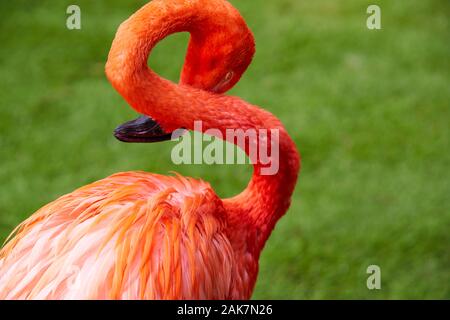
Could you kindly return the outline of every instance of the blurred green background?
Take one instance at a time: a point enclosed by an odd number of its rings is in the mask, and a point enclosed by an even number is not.
[[[303,167],[290,211],[278,224],[263,253],[254,298],[294,299],[351,298],[450,298],[450,90],[450,2],[446,0],[380,1],[232,0],[233,4],[239,8],[257,38],[257,55],[247,74],[231,93],[270,110],[282,120],[295,140],[303,157]],[[0,238],[4,239],[16,225],[44,204],[78,187],[119,171],[142,170],[163,173],[173,170],[209,181],[222,197],[232,196],[244,188],[251,174],[251,167],[244,166],[174,166],[169,158],[173,142],[154,145],[129,145],[120,143],[111,136],[115,126],[133,117],[134,113],[107,82],[102,69],[117,26],[143,4],[146,0],[60,1],[0,1]],[[150,63],[159,73],[177,81],[188,38],[185,33],[169,37],[155,50]],[[82,9],[82,30],[66,30],[66,7],[74,2]],[[382,290],[369,291],[366,286],[366,268],[372,264],[380,265],[382,273]],[[366,29],[367,6],[374,3],[382,9],[382,30],[374,31]]]

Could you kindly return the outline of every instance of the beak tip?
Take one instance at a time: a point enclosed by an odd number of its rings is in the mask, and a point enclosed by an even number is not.
[[[121,131],[119,126],[118,128],[116,128],[113,132],[113,136],[118,140],[122,142],[131,142],[126,139],[126,136],[122,130]]]

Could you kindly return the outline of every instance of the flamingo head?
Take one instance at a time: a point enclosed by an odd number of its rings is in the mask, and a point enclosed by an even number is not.
[[[225,22],[218,20],[191,31],[191,36],[185,61],[180,80],[180,84],[189,86],[219,94],[224,93],[232,88],[239,80],[250,64],[255,52],[255,41],[252,33],[237,10],[230,9],[231,16]],[[172,134],[165,132],[157,121],[148,116],[142,116],[117,127],[114,133],[115,137],[124,142],[158,142],[172,139]]]
[[[239,80],[250,64],[255,52],[255,44],[253,35],[244,23],[230,31],[230,28],[217,30],[203,35],[192,34],[185,62],[180,79],[180,83],[204,90],[220,94],[230,90]]]

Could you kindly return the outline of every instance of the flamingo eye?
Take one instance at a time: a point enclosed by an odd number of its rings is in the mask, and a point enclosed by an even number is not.
[[[233,71],[229,71],[226,75],[224,79],[224,81],[228,82],[229,81],[233,78],[234,74],[234,73]]]

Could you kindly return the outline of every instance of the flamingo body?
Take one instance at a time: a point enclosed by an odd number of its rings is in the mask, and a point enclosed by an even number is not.
[[[250,280],[244,269],[237,267],[243,253],[233,250],[228,235],[229,231],[222,202],[208,184],[202,181],[179,176],[173,177],[140,172],[128,172],[111,176],[70,193],[47,205],[21,224],[14,239],[3,249],[0,261],[0,299],[207,299],[241,299],[250,297],[248,292],[239,291],[250,285],[242,283]]]

